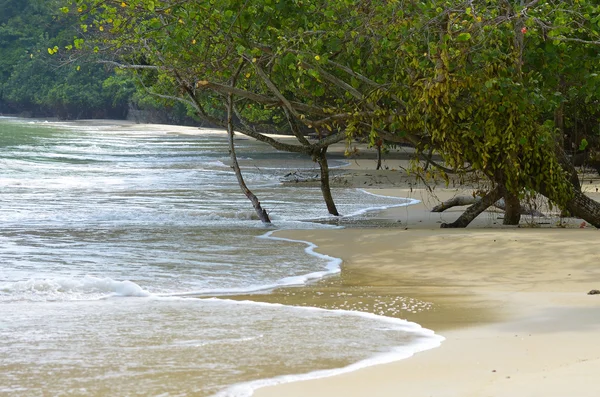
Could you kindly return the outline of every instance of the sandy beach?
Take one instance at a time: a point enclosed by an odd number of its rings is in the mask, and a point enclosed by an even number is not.
[[[413,397],[554,396],[600,396],[600,345],[596,342],[600,327],[600,295],[587,295],[591,289],[600,289],[600,253],[597,230],[582,226],[580,219],[561,219],[554,213],[547,217],[523,217],[520,227],[502,227],[502,212],[494,210],[482,214],[467,229],[457,230],[440,229],[440,223],[455,220],[464,208],[458,207],[442,213],[430,213],[433,206],[456,195],[472,194],[473,186],[428,188],[414,181],[401,170],[408,163],[397,153],[397,158],[384,162],[388,169],[375,172],[373,158],[355,159],[339,178],[346,185],[371,188],[370,193],[420,199],[419,204],[382,211],[376,215],[385,227],[351,228],[335,230],[281,231],[276,236],[310,241],[318,245],[319,252],[344,259],[340,278],[309,287],[310,293],[278,291],[263,299],[301,305],[302,298],[319,291],[320,295],[327,296],[327,291],[367,292],[373,296],[408,296],[431,305],[424,310],[403,310],[397,315],[434,330],[446,338],[441,347],[417,354],[409,359],[328,378],[284,384],[260,389],[254,394],[258,397],[283,396],[409,396]],[[586,175],[584,189],[598,201],[597,181]],[[312,304],[330,307],[336,304],[312,299]]]
[[[342,257],[344,262],[341,276],[349,287],[361,286],[372,289],[396,289],[403,294],[432,302],[433,310],[416,313],[405,313],[406,318],[436,331],[447,338],[441,347],[393,364],[373,367],[337,377],[288,384],[259,390],[256,396],[394,396],[399,394],[414,396],[596,396],[600,383],[594,375],[600,368],[600,347],[596,342],[600,324],[600,303],[597,297],[586,293],[600,285],[600,270],[596,264],[598,254],[596,230],[561,230],[535,229],[453,231],[435,230],[345,229],[332,231],[286,232],[278,234],[292,238],[304,238],[319,244],[321,252]]]

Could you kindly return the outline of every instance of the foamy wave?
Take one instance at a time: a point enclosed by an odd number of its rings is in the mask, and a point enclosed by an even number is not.
[[[313,307],[293,307],[277,304],[249,301],[231,301],[235,304],[243,304],[285,307],[294,310],[305,310],[327,312],[367,318],[385,323],[394,329],[418,335],[418,339],[410,345],[398,346],[388,351],[357,362],[342,368],[315,371],[303,374],[286,375],[237,384],[217,393],[213,397],[251,397],[257,389],[269,386],[300,381],[316,379],[334,376],[372,366],[394,362],[408,358],[419,352],[439,347],[445,339],[443,336],[435,334],[434,331],[421,327],[419,324],[396,318],[392,318],[370,313],[354,311],[338,310],[332,310]]]
[[[205,166],[209,166],[227,168],[231,168],[220,160],[215,160],[213,161],[206,161],[202,163]]]
[[[295,276],[284,277],[272,283],[233,288],[217,288],[189,291],[177,293],[165,293],[156,295],[162,297],[180,297],[204,295],[202,296],[219,295],[221,296],[252,293],[271,290],[282,287],[300,286],[323,279],[323,278],[340,272],[342,260],[339,258],[330,256],[316,252],[317,245],[307,241],[301,240],[296,240],[271,236],[276,230],[272,230],[256,238],[307,244],[307,246],[304,250],[307,254],[326,261],[325,268],[322,270]],[[298,225],[306,225],[305,221],[304,222],[290,223],[291,228],[298,229]]]
[[[219,211],[212,214],[206,214],[202,213],[196,214],[195,219],[200,220],[216,221],[225,220],[258,220],[257,214],[253,211]]]
[[[290,277],[282,280],[287,281],[292,281],[293,279],[294,284],[304,284],[309,281],[313,281],[317,279],[320,279],[329,275],[340,273],[342,260],[340,258],[334,257],[316,252],[317,245],[309,241],[289,239],[280,237],[275,237],[271,235],[277,230],[273,230],[259,237],[260,238],[299,243],[303,243],[307,245],[305,251],[307,254],[327,261],[326,269],[322,271],[312,273],[300,276]]]
[[[119,281],[108,278],[99,278],[90,276],[86,276],[80,279],[68,278],[33,279],[0,285],[0,301],[20,301],[24,300],[37,301],[88,300],[114,296],[131,297],[146,297],[152,295],[137,284],[127,280],[123,281]]]
[[[360,192],[372,196],[385,198],[393,200],[398,200],[403,202],[396,204],[388,204],[380,206],[369,207],[361,209],[345,216],[346,217],[352,217],[365,214],[366,213],[374,211],[380,211],[392,208],[407,206],[418,204],[420,200],[409,198],[398,197],[381,195],[369,192],[363,189],[356,189]]]

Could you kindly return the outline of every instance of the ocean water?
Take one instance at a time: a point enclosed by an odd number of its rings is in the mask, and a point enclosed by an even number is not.
[[[396,360],[439,344],[441,338],[415,324],[368,313],[287,306],[226,299],[230,295],[304,284],[339,273],[340,260],[316,253],[311,243],[272,238],[273,229],[331,227],[311,220],[328,218],[318,188],[284,186],[278,181],[290,171],[318,172],[313,163],[299,155],[276,152],[263,144],[241,138],[235,143],[247,181],[271,215],[276,227],[267,229],[255,218],[252,207],[240,191],[228,163],[226,135],[216,131],[184,135],[169,127],[100,123],[52,123],[11,118],[0,119],[0,395],[17,396],[74,395],[248,396],[259,386],[313,377],[326,376],[368,365]],[[357,189],[335,189],[334,194],[341,213],[361,217],[371,209],[410,204],[408,200],[376,196]],[[344,160],[332,160],[331,167],[344,167]]]

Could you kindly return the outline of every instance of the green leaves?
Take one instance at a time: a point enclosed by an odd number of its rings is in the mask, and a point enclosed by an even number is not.
[[[180,1],[132,0],[123,4],[94,0],[76,0],[76,6],[87,6],[90,26],[107,26],[105,34],[97,38],[107,46],[88,39],[88,48],[119,48],[126,53],[122,61],[139,62],[159,68],[150,72],[137,71],[147,86],[167,95],[183,92],[175,82],[205,81],[226,86],[244,58],[237,88],[249,96],[239,99],[246,105],[242,111],[254,119],[283,117],[281,97],[302,107],[303,122],[338,115],[352,115],[326,125],[360,134],[366,125],[394,135],[401,131],[440,153],[449,166],[463,171],[466,164],[491,177],[500,172],[514,189],[552,182],[561,190],[560,169],[553,153],[556,135],[547,120],[555,121],[562,105],[563,131],[599,118],[594,106],[600,97],[600,79],[589,77],[600,72],[599,50],[582,41],[599,40],[597,10],[587,2],[563,2],[552,0],[530,6],[526,11],[517,6],[509,18],[504,10],[505,2],[494,0],[469,4],[455,0],[433,0],[429,2],[293,0],[186,0]],[[205,105],[218,115],[222,93],[199,87]],[[565,146],[575,148],[581,145],[581,137]],[[86,38],[97,31],[91,27]],[[328,109],[327,115],[314,109]],[[257,98],[270,98],[262,104]],[[73,43],[80,50],[84,43]]]
[[[456,41],[461,42],[469,41],[471,38],[471,34],[469,33],[461,33],[456,37]]]

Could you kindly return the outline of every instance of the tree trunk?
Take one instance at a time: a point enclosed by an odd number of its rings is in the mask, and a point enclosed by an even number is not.
[[[567,156],[563,148],[559,147],[557,150],[557,154],[558,160],[564,170],[569,174],[568,177],[576,192],[581,192],[581,186],[578,175],[577,171],[573,163]]]
[[[475,203],[468,208],[457,220],[451,223],[443,223],[440,228],[464,228],[468,226],[475,218],[489,207],[491,206],[502,197],[502,193],[500,188],[496,187],[480,200]]]
[[[337,209],[332,196],[330,187],[329,178],[329,170],[328,163],[326,155],[327,147],[318,150],[315,156],[318,163],[320,167],[321,180],[321,188],[322,194],[326,204],[329,213],[335,216],[339,216]]]
[[[503,225],[518,225],[520,221],[521,217],[521,209],[519,197],[514,194],[507,191],[504,196],[505,208],[505,213],[503,221]]]
[[[443,202],[432,208],[431,212],[443,212],[446,210],[456,206],[462,206],[471,205],[481,200],[481,197],[465,196],[457,196]],[[528,207],[520,206],[520,211],[521,215],[526,215],[540,217],[544,217],[545,215],[539,211],[535,210],[534,208]],[[504,199],[500,199],[493,204],[493,206],[504,211],[506,210],[506,204]]]
[[[233,95],[228,93],[227,100],[227,130],[230,155],[232,162],[232,167],[234,171],[240,187],[242,191],[251,202],[259,218],[263,223],[268,224],[272,223],[266,211],[262,207],[258,199],[247,186],[243,178],[237,159],[234,143],[234,129],[232,120],[233,114]]]
[[[379,141],[376,146],[377,150],[377,163],[376,170],[380,170],[382,167],[382,146]]]
[[[569,200],[566,205],[566,209],[574,216],[584,220],[597,228],[600,228],[600,203],[588,197],[580,191],[575,190],[573,199]]]
[[[467,196],[457,196],[450,199],[439,204],[432,208],[431,212],[435,212],[438,213],[446,211],[446,210],[456,206],[462,206],[471,205],[481,200],[481,197]]]

